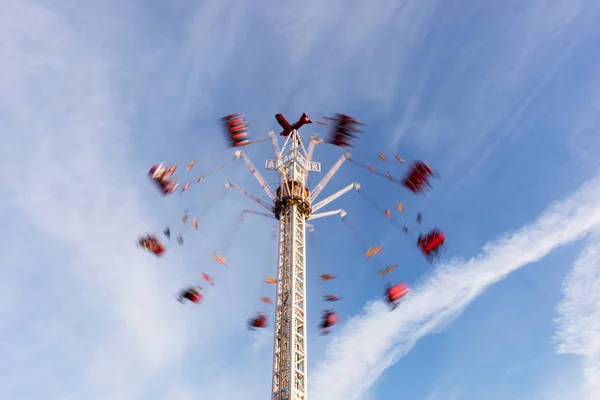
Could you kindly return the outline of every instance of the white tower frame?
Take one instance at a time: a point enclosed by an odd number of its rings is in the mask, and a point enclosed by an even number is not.
[[[350,153],[345,153],[324,176],[311,193],[306,187],[309,172],[320,172],[320,163],[311,161],[316,144],[324,142],[313,134],[306,150],[297,131],[292,130],[281,151],[274,131],[269,132],[276,160],[266,160],[265,167],[278,172],[280,187],[274,192],[243,151],[236,151],[236,158],[243,158],[248,167],[273,204],[272,205],[231,182],[232,186],[271,212],[280,222],[278,257],[276,309],[274,324],[274,343],[272,389],[271,400],[307,400],[307,357],[306,294],[306,221],[333,215],[345,216],[346,212],[342,209],[312,214],[335,200],[352,189],[359,190],[360,184],[353,183],[317,203],[312,205],[346,159],[350,158]],[[245,210],[260,215],[271,216],[257,212]]]

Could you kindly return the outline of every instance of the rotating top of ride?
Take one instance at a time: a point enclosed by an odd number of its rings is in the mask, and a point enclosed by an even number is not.
[[[311,192],[306,186],[307,162],[310,162],[311,155],[307,154],[298,131],[303,125],[314,123],[305,112],[295,123],[291,124],[282,114],[278,113],[275,118],[283,130],[278,135],[288,138],[285,148],[289,142],[290,148],[288,154],[276,154],[276,164],[284,166],[280,170],[282,178],[275,194],[273,211],[276,218],[280,219],[282,212],[290,205],[296,205],[307,220],[311,213]],[[324,117],[324,119],[332,122],[316,122],[319,124],[332,126],[327,142],[343,148],[353,147],[352,143],[362,131],[356,128],[356,125],[363,125],[358,120],[343,114],[337,114],[333,117]],[[230,147],[243,147],[249,144],[247,136],[247,125],[242,114],[229,114],[222,119],[228,141]],[[304,164],[301,170],[292,165]]]
[[[315,145],[326,143],[343,148],[354,147],[353,143],[362,131],[356,127],[363,124],[349,116],[338,113],[331,117],[323,117],[313,123],[329,126],[329,135],[323,139],[314,134],[305,148],[297,129],[314,122],[304,112],[296,123],[290,124],[282,114],[276,114],[275,118],[283,130],[278,134],[286,139],[284,145],[280,148],[275,131],[269,131],[269,137],[251,141],[248,135],[248,125],[243,114],[235,113],[221,118],[222,125],[228,138],[229,146],[237,149],[232,160],[205,172],[195,180],[183,181],[180,192],[186,192],[190,186],[203,182],[208,175],[216,172],[238,159],[242,159],[266,194],[268,199],[252,194],[230,180],[225,186],[226,192],[219,195],[219,199],[232,187],[239,191],[267,210],[269,214],[248,210],[244,211],[280,220],[282,215],[294,206],[307,221],[328,216],[338,215],[344,218],[347,213],[342,209],[320,212],[320,210],[354,188],[366,200],[366,193],[360,189],[361,185],[355,182],[321,200],[320,195],[344,162],[346,160],[407,189],[417,195],[426,195],[431,189],[430,179],[440,175],[422,161],[413,161],[406,172],[398,178],[388,172],[382,172],[371,164],[362,162],[348,152],[339,159],[314,187],[307,188],[307,176],[313,172],[321,172],[320,163],[312,161]],[[272,189],[265,179],[242,149],[252,144],[270,139],[275,159],[266,160],[265,169],[278,172],[277,187]],[[170,165],[161,163],[153,166],[147,174],[165,196],[172,195],[179,186],[178,180],[173,174],[178,171],[177,164]],[[422,235],[416,244],[428,258],[445,241],[445,236],[441,235],[434,236]],[[157,240],[146,238],[137,244],[160,256],[165,251]],[[408,225],[401,226],[393,219],[391,211],[386,208],[380,210],[396,227],[400,227],[404,233],[408,233]],[[191,171],[197,163],[195,159],[187,165],[187,172]],[[386,164],[389,159],[382,153],[378,153],[379,159]],[[198,215],[191,223],[195,231],[198,227]],[[401,164],[406,162],[394,152],[393,157]],[[177,235],[177,241],[180,246],[183,242],[182,235]],[[402,202],[397,203],[398,212],[402,213]],[[185,225],[187,219],[187,210],[182,220]],[[168,239],[171,231],[167,229],[165,235]],[[420,213],[417,217],[417,223],[421,224]],[[376,202],[369,200],[373,207]]]
[[[363,124],[353,118],[343,114],[336,114],[332,117],[324,117],[315,124],[330,126],[328,138],[321,139],[315,133],[305,148],[298,131],[302,126],[314,122],[304,112],[296,123],[290,124],[281,113],[274,116],[283,130],[278,134],[284,137],[285,143],[280,150],[275,131],[269,131],[269,137],[250,141],[246,119],[241,113],[227,115],[221,119],[230,147],[236,149],[233,159],[215,168],[205,171],[196,180],[182,181],[180,192],[186,192],[190,186],[204,181],[207,176],[220,170],[230,163],[242,158],[269,199],[265,199],[248,192],[231,181],[226,183],[225,190],[199,213],[190,214],[188,225],[188,209],[183,213],[181,229],[198,229],[199,219],[215,205],[232,186],[269,211],[269,214],[244,209],[237,224],[223,245],[218,247],[212,257],[215,262],[221,265],[228,265],[224,255],[231,244],[245,214],[250,213],[273,219],[281,219],[293,206],[305,219],[310,221],[327,216],[338,215],[344,220],[358,249],[366,250],[365,258],[372,260],[381,253],[383,245],[371,246],[345,217],[347,213],[342,209],[322,212],[318,211],[354,188],[367,203],[410,238],[430,262],[438,258],[444,249],[445,233],[436,228],[414,238],[406,220],[403,226],[396,218],[404,211],[403,203],[398,201],[396,205],[397,212],[392,213],[393,207],[380,207],[361,190],[359,183],[352,183],[322,200],[319,196],[345,159],[395,184],[402,186],[416,195],[426,195],[431,189],[430,179],[439,176],[427,163],[418,160],[408,164],[408,170],[397,178],[381,167],[395,163],[405,164],[404,159],[394,153],[389,159],[382,153],[378,153],[379,160],[360,162],[356,154],[345,153],[315,186],[307,188],[307,177],[310,172],[321,172],[320,163],[311,160],[316,144],[326,143],[346,149],[352,147],[362,131],[356,127]],[[252,144],[271,139],[275,159],[266,161],[265,169],[278,172],[277,188],[273,190],[242,149]],[[148,175],[164,196],[172,195],[179,186],[178,180],[174,175],[176,171],[185,173],[175,165],[159,163],[150,168]],[[405,283],[390,284],[389,276],[398,269],[398,263],[385,265],[375,265],[378,277],[386,281],[385,290],[387,302],[394,308],[410,289]],[[161,258],[168,248],[156,234],[146,234],[138,239],[137,245]],[[187,300],[197,304],[204,298],[203,287],[196,285],[182,290],[178,297],[179,301]],[[333,310],[324,310],[321,328],[324,334],[340,319]],[[260,311],[249,323],[250,328],[263,328],[267,326],[267,316]],[[340,300],[342,296],[328,290],[322,294],[323,301],[332,302]],[[212,287],[215,283],[214,275],[203,272],[199,276]],[[279,278],[269,277],[264,279],[265,284],[281,284]],[[274,304],[270,297],[261,295],[260,300],[264,305]],[[162,231],[168,241],[171,237],[171,223]],[[320,274],[320,281],[328,281],[334,279],[332,274]],[[187,165],[187,172],[191,171],[197,163],[195,159]],[[176,235],[178,245],[184,245],[181,232]],[[416,223],[421,226],[423,219],[420,211],[416,217]],[[276,232],[274,228],[271,241],[275,242]],[[199,166],[203,167],[203,161],[199,161]]]

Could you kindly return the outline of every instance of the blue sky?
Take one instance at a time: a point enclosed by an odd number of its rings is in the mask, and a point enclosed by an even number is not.
[[[138,235],[176,222],[185,208],[200,210],[231,180],[260,195],[247,169],[239,161],[183,194],[163,199],[144,176],[152,163],[198,160],[197,171],[219,164],[200,162],[206,157],[228,153],[216,119],[230,112],[244,111],[256,138],[277,127],[273,115],[280,111],[291,120],[305,112],[312,116],[342,111],[368,124],[354,156],[376,162],[379,151],[425,160],[442,173],[430,198],[417,197],[347,162],[323,195],[356,181],[383,208],[403,200],[407,219],[422,211],[425,229],[439,225],[448,235],[446,260],[430,269],[413,245],[354,192],[337,202],[373,244],[386,243],[379,262],[401,264],[392,277],[410,284],[414,291],[393,314],[380,303],[381,283],[355,246],[348,230],[338,218],[315,221],[317,249],[309,247],[309,283],[324,269],[340,277],[332,283],[345,299],[337,305],[343,321],[332,336],[317,335],[321,287],[309,286],[309,383],[311,398],[328,400],[404,398],[432,400],[519,399],[600,399],[600,270],[598,228],[600,221],[598,161],[600,110],[599,6],[592,1],[508,1],[500,5],[470,1],[342,2],[293,1],[263,8],[231,1],[196,2],[99,1],[75,2],[4,0],[0,9],[0,112],[2,194],[0,217],[6,233],[0,245],[0,397],[4,399],[210,399],[266,398],[270,391],[272,331],[247,333],[244,321],[257,310],[262,277],[275,269],[266,257],[272,221],[248,215],[227,255],[229,267],[217,267],[210,257],[229,236],[242,208],[259,209],[237,192],[229,193],[187,238],[186,245],[157,260],[137,250],[134,243]],[[199,307],[183,307],[172,298],[182,286],[198,281],[201,270],[215,274],[218,283]],[[318,145],[316,156],[328,169],[342,150]],[[268,144],[249,147],[248,153],[259,168],[271,154]],[[404,169],[396,164],[389,171],[398,176]]]

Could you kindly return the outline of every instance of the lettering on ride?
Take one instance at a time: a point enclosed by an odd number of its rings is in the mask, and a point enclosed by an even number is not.
[[[266,160],[265,163],[265,169],[270,170],[276,170],[278,169],[277,162],[276,160]]]
[[[279,168],[278,164],[276,160],[266,160],[265,163],[265,169],[270,170],[278,170]],[[308,171],[311,172],[321,172],[321,166],[320,162],[309,162],[308,165]],[[306,163],[307,162],[303,159],[304,163]],[[289,162],[289,157],[288,160]]]
[[[309,172],[321,172],[321,164],[318,162],[310,162],[309,165],[309,169],[308,167]]]

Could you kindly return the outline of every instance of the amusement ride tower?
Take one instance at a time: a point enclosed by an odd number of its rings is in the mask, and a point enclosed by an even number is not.
[[[276,311],[274,321],[274,338],[272,388],[271,400],[307,400],[306,257],[306,228],[313,229],[311,221],[320,218],[337,215],[344,219],[347,213],[341,209],[319,212],[325,207],[351,190],[360,191],[359,183],[352,183],[323,199],[318,198],[345,161],[351,158],[351,153],[345,152],[312,189],[308,189],[308,177],[310,173],[321,173],[321,164],[313,160],[313,154],[317,145],[325,142],[316,135],[312,135],[306,148],[297,130],[304,125],[313,123],[305,113],[296,123],[290,124],[281,113],[274,116],[283,129],[279,134],[286,139],[281,150],[275,131],[269,131],[269,137],[252,141],[248,139],[247,125],[241,112],[221,117],[229,148],[236,148],[234,159],[207,173],[216,172],[235,160],[242,159],[269,198],[264,199],[249,192],[232,182],[226,182],[226,189],[234,188],[269,211],[265,213],[245,209],[240,217],[249,212],[280,221],[277,269],[277,278],[270,277],[265,279],[265,283],[276,283]],[[440,175],[422,161],[414,161],[402,179],[398,180],[388,173],[377,173],[372,165],[350,161],[405,188],[415,194],[425,194],[432,188],[429,179]],[[317,123],[331,126],[330,134],[326,141],[333,146],[349,148],[362,131],[355,126],[363,124],[350,116],[338,113],[333,117],[325,117]],[[277,173],[277,187],[274,191],[241,148],[270,138],[275,159],[266,160],[265,168]],[[431,263],[444,249],[445,233],[435,228],[425,235],[420,234],[416,239],[418,247]],[[148,174],[165,196],[171,194],[179,185],[173,176],[178,164],[166,166],[161,163],[153,166]],[[156,234],[148,234],[138,238],[138,245],[159,257],[166,251]],[[393,286],[389,282],[385,284],[387,302],[394,308],[409,289],[404,281]],[[201,287],[189,287],[182,291],[178,299],[181,303],[186,299],[194,303],[199,303],[203,296],[199,291]],[[266,315],[259,311],[248,323],[250,329],[267,327]],[[327,330],[336,323],[337,315],[331,311],[325,311],[321,329]],[[397,269],[396,263],[376,272],[381,277]],[[369,258],[381,251],[382,246],[368,248],[365,257]],[[223,254],[214,253],[213,260],[226,266]],[[329,295],[323,296],[325,301],[336,301],[340,296]],[[398,227],[392,219],[390,209],[385,209],[385,216]],[[212,278],[202,272],[202,278],[212,285]],[[330,274],[321,274],[320,280],[334,279]],[[168,240],[172,232],[168,226],[163,232]],[[187,181],[180,191],[185,192],[193,181]],[[198,228],[198,216],[191,221],[194,229]],[[188,221],[187,209],[182,216],[183,225]],[[272,304],[268,297],[260,297],[263,303]],[[394,153],[394,157],[400,164],[405,161]],[[179,233],[176,242],[183,245],[183,239]],[[187,171],[192,169],[196,161],[188,163]],[[383,162],[387,162],[385,154],[378,153]],[[401,229],[408,234],[408,226],[406,222]],[[198,177],[195,183],[202,182],[206,175]],[[402,202],[397,204],[398,213],[402,212]],[[421,223],[421,214],[417,213],[417,224]],[[201,213],[205,213],[216,203],[212,204]]]
[[[228,183],[274,214],[267,214],[273,216],[280,221],[278,250],[276,312],[274,323],[274,343],[272,389],[272,400],[307,400],[307,358],[306,299],[306,242],[305,238],[307,222],[324,217],[338,215],[343,218],[347,213],[341,209],[315,213],[352,189],[358,190],[360,186],[355,182],[316,203],[317,198],[344,162],[350,157],[350,153],[345,153],[323,177],[311,192],[307,186],[308,174],[321,172],[320,163],[311,160],[316,145],[323,142],[319,137],[313,134],[306,149],[296,128],[288,133],[283,149],[279,149],[277,138],[273,131],[269,132],[275,156],[275,160],[266,160],[265,169],[278,172],[279,187],[274,192],[243,151],[236,151],[236,157],[243,158],[256,179],[272,202],[272,205],[249,193],[232,182]]]

